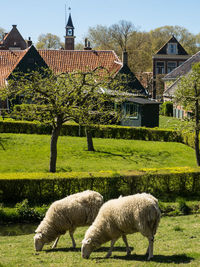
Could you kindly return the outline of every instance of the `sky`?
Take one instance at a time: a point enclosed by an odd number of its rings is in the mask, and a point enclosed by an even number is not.
[[[71,7],[71,15],[75,29],[76,43],[83,41],[86,36],[89,27],[94,27],[97,25],[109,26],[122,20],[131,21],[139,31],[149,31],[162,26],[169,25],[174,26],[176,25],[184,27],[190,32],[194,34],[200,33],[200,18],[199,14],[200,6],[200,0],[169,0],[165,1],[157,0],[56,0],[35,0],[31,1],[25,0],[8,0],[6,1],[0,0],[0,7],[1,11],[0,20],[0,27],[4,29],[8,32],[12,29],[12,25],[16,24],[19,31],[25,40],[30,36],[34,44],[36,44],[40,34],[52,33],[60,37],[64,43],[65,27],[65,5],[68,19],[69,12],[68,7]]]

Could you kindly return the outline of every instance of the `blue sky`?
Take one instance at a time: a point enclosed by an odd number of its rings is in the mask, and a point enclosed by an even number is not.
[[[90,26],[95,26],[98,24],[109,26],[122,20],[131,21],[140,31],[149,31],[158,27],[168,25],[177,25],[185,27],[192,33],[196,34],[200,32],[200,15],[199,17],[200,4],[200,0],[169,0],[165,1],[157,0],[56,0],[35,0],[31,1],[23,0],[10,0],[6,1],[1,1],[0,27],[4,28],[6,31],[10,31],[12,27],[12,24],[17,24],[17,28],[25,39],[26,39],[30,36],[35,44],[36,43],[39,35],[42,33],[50,33],[58,35],[64,42],[65,28],[65,5],[71,8],[71,12],[73,23],[75,28],[76,42],[81,41],[86,35],[87,31]]]

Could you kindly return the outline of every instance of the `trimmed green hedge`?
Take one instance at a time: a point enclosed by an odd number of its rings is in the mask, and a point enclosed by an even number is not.
[[[124,172],[118,173],[110,172],[88,173],[60,173],[56,174],[44,173],[18,173],[14,174],[10,173],[0,174],[0,202],[7,203],[15,203],[23,200],[28,199],[30,203],[38,204],[48,203],[74,193],[88,189],[95,190],[102,194],[105,200],[118,197],[121,195],[127,195],[142,192],[148,192],[159,198],[161,200],[176,198],[178,196],[200,196],[200,169],[182,168],[171,168],[169,169],[162,169],[158,170],[154,169],[145,170],[138,172]]]
[[[182,142],[182,138],[180,134],[175,131],[171,130],[167,130],[154,128],[132,127],[116,126],[115,125],[111,126],[103,126],[98,127],[93,126],[93,137],[102,138],[130,139],[142,140],[157,141],[163,141]],[[51,134],[51,126],[38,123],[34,122],[25,122],[21,121],[17,122],[0,121],[0,133],[14,133],[37,134]],[[85,136],[85,130],[83,126],[81,127],[76,124],[66,124],[62,126],[61,135],[78,136]]]

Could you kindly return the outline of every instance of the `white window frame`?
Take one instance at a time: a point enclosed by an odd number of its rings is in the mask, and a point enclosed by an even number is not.
[[[175,54],[173,55],[177,54],[177,43],[168,43],[167,52],[169,54]]]

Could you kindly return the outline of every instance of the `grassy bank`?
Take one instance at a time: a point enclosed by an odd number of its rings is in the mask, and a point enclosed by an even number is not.
[[[114,171],[127,170],[138,170],[145,167],[154,168],[185,166],[196,167],[195,155],[193,149],[180,143],[144,141],[130,140],[103,139],[95,138],[94,141],[95,152],[88,152],[86,148],[86,138],[60,136],[58,142],[58,150],[57,171],[103,171],[110,170]],[[44,135],[9,134],[1,134],[1,138],[3,142],[5,149],[4,151],[0,146],[1,153],[0,162],[0,172],[39,172],[48,171],[50,147],[50,136]]]
[[[114,249],[113,254],[109,260],[104,258],[108,249],[109,243],[104,244],[98,251],[92,253],[90,259],[86,260],[81,258],[80,250],[81,244],[86,228],[79,228],[75,233],[75,237],[77,244],[77,248],[74,250],[70,248],[71,242],[69,235],[62,236],[55,251],[50,249],[50,244],[44,246],[44,250],[42,252],[36,253],[33,248],[33,234],[16,236],[0,236],[0,266],[18,267],[19,266],[27,267],[32,266],[46,266],[51,267],[62,266],[66,267],[103,266],[123,267],[144,266],[152,267],[161,266],[185,266],[200,266],[200,259],[199,242],[200,238],[199,225],[200,215],[188,215],[190,216],[170,217],[166,217],[162,218],[156,235],[154,249],[154,257],[151,262],[147,262],[144,255],[148,244],[147,240],[140,234],[127,235],[130,247],[135,247],[130,256],[126,256],[125,248],[122,239],[118,240]]]

